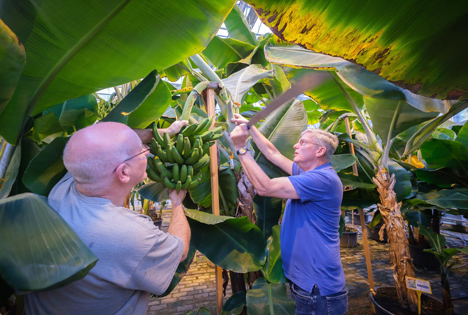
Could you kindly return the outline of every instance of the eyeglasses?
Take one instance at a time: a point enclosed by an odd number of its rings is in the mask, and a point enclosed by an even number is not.
[[[113,172],[115,172],[120,165],[138,156],[142,154],[145,154],[150,151],[150,147],[144,144],[143,144],[141,152],[126,159],[122,162],[115,168]]]
[[[311,144],[316,145],[322,147],[323,147],[322,145],[312,142],[305,141],[304,139],[301,139],[298,141],[298,145],[301,146],[302,146],[306,144]]]

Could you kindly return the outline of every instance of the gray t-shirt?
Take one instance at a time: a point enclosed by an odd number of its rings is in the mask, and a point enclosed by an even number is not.
[[[126,208],[114,206],[108,199],[85,196],[78,191],[71,175],[67,174],[52,190],[48,199],[50,205],[58,212],[99,259],[95,267],[91,269],[87,276],[66,286],[57,289],[32,293],[25,295],[25,314],[95,314],[102,315],[109,314],[146,314],[150,293],[161,294],[168,288],[183,253],[183,241],[159,230],[147,216],[138,214]]]

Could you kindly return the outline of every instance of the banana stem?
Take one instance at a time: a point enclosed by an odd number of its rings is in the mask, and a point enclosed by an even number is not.
[[[192,111],[193,106],[197,98],[202,92],[204,90],[208,87],[210,82],[208,81],[203,81],[201,82],[195,86],[187,98],[183,110],[180,120],[189,120],[190,115]]]

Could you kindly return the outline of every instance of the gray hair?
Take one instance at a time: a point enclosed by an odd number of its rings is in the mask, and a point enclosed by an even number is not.
[[[325,158],[326,158],[329,162],[331,157],[337,149],[339,142],[338,137],[333,134],[329,132],[316,128],[312,128],[308,127],[304,132],[302,132],[301,136],[305,134],[306,133],[311,133],[314,138],[314,142],[326,148]]]

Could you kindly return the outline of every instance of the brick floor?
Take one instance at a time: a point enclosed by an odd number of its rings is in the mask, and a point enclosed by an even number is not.
[[[192,310],[196,311],[201,307],[207,308],[212,314],[216,314],[216,293],[214,268],[209,265],[207,259],[201,253],[197,253],[196,258],[192,264],[189,271],[172,293],[163,298],[152,298],[149,304],[148,315],[182,315]],[[372,314],[370,305],[367,296],[369,289],[365,257],[361,234],[358,238],[358,246],[353,248],[341,248],[341,255],[349,294],[348,315]],[[459,254],[455,256],[457,262],[450,275],[450,285],[455,315],[467,314],[468,304],[468,255]],[[388,252],[388,244],[369,240],[374,282],[376,288],[389,285],[394,285]],[[430,281],[433,294],[432,297],[442,300],[439,271],[435,270],[428,270],[421,268],[416,268],[416,277]],[[459,233],[443,230],[442,234],[447,238],[447,244],[451,247],[461,248],[467,246],[468,234]],[[170,214],[165,212],[162,230],[167,230]],[[225,300],[232,294],[229,286]]]

